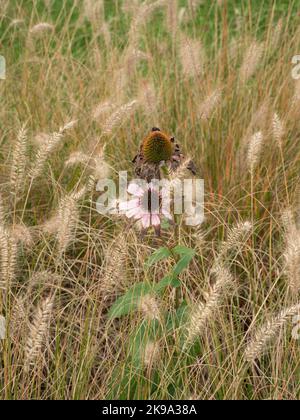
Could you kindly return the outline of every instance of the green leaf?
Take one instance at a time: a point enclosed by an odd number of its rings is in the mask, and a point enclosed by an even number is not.
[[[177,246],[173,248],[173,252],[181,256],[190,255],[194,256],[195,254],[195,250],[191,248],[186,247],[181,245],[177,245]]]
[[[140,297],[145,295],[152,290],[153,286],[146,283],[142,282],[136,284],[126,292],[123,296],[119,297],[109,310],[108,315],[109,319],[117,318],[128,314],[136,310],[138,301]]]
[[[152,320],[150,321],[143,321],[133,333],[129,340],[129,344],[128,353],[131,359],[132,364],[135,369],[143,368],[142,363],[145,348],[148,342],[157,341],[161,337],[162,331],[160,323],[158,320]]]
[[[168,248],[164,247],[161,247],[152,254],[148,259],[145,264],[145,266],[149,268],[157,262],[164,259],[168,258],[171,256],[171,252]]]
[[[165,230],[169,229],[171,225],[170,224],[169,220],[165,218],[163,220],[162,218],[161,224],[161,228]]]
[[[188,306],[186,301],[184,300],[180,305],[178,309],[174,312],[169,312],[166,317],[166,326],[168,333],[169,333],[182,327],[184,327],[185,323],[187,319],[190,308]]]
[[[166,287],[171,286],[175,288],[180,286],[181,283],[180,282],[178,278],[172,275],[171,275],[163,278],[160,282],[156,284],[155,289],[156,292],[159,292],[166,288]]]
[[[177,263],[173,270],[174,275],[177,276],[182,273],[183,270],[187,267],[194,256],[194,253],[190,253],[183,256]]]

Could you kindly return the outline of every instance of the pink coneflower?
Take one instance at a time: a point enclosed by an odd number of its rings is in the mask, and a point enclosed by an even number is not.
[[[133,182],[128,186],[127,192],[135,197],[128,201],[119,203],[119,210],[125,211],[126,217],[140,220],[143,228],[147,229],[152,226],[155,228],[159,228],[161,223],[161,218],[164,217],[172,221],[172,217],[170,213],[170,198],[167,188],[162,188],[160,192],[158,186],[151,183],[144,187]]]

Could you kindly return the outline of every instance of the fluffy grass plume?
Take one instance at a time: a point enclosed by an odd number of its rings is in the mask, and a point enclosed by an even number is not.
[[[43,145],[41,145],[35,156],[35,161],[32,168],[30,172],[30,177],[32,181],[39,176],[43,170],[45,164],[48,158],[57,145],[62,141],[63,137],[67,131],[71,129],[76,125],[77,121],[73,120],[75,121],[71,121],[61,128],[60,127],[59,131],[54,133],[46,139],[46,143]]]
[[[217,311],[224,300],[232,290],[234,285],[234,280],[232,275],[226,266],[222,265],[216,265],[213,269],[212,273],[216,276],[216,281],[207,297],[206,303],[200,303],[193,311],[189,320],[187,330],[187,338],[186,343],[191,344],[198,338],[200,338],[208,322],[214,320]]]
[[[25,346],[24,367],[25,371],[29,371],[31,367],[40,354],[45,343],[46,335],[48,331],[50,318],[52,313],[54,300],[54,296],[50,296],[45,298],[38,307],[29,328],[28,338]]]
[[[11,191],[15,196],[19,198],[18,196],[22,189],[26,174],[25,171],[26,167],[27,145],[28,142],[27,137],[26,127],[24,126],[20,128],[17,136],[17,140],[14,147],[12,158],[10,179]]]
[[[249,343],[245,351],[245,360],[253,362],[258,359],[268,350],[268,346],[272,340],[276,338],[276,337],[284,326],[290,321],[293,316],[299,314],[300,310],[300,305],[299,304],[287,308],[283,310],[277,315],[273,317],[258,329]]]

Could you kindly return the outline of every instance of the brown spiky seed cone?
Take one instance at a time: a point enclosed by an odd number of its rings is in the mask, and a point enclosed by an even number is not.
[[[147,180],[148,183],[153,179],[160,179],[160,164],[164,161],[169,169],[173,172],[177,170],[185,159],[183,154],[181,153],[179,145],[175,141],[174,137],[169,138],[167,134],[163,133],[159,128],[154,127],[149,135],[142,142],[139,153],[135,157],[132,162],[134,163],[135,169],[135,173],[139,178]],[[194,176],[196,172],[194,163],[190,161],[187,166],[187,169],[191,171]]]
[[[162,161],[167,161],[171,158],[173,149],[173,145],[170,137],[161,131],[153,131],[143,140],[141,150],[143,154],[145,161],[149,163],[158,163]]]

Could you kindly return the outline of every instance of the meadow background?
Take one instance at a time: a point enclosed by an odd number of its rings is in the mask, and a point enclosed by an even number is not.
[[[0,294],[1,335],[6,320],[6,338],[0,341],[0,399],[298,399],[300,395],[300,341],[291,336],[299,309],[300,274],[299,193],[300,150],[299,145],[300,85],[292,76],[292,57],[300,51],[299,1],[113,0],[0,0],[0,54],[6,58],[6,80],[0,80],[0,194]],[[155,238],[151,232],[142,240],[138,227],[131,228],[126,218],[100,215],[95,211],[96,181],[109,176],[115,179],[119,170],[133,171],[131,161],[144,137],[154,125],[176,137],[185,154],[193,159],[205,184],[205,222],[198,228],[188,227],[179,219],[176,228],[165,229],[161,238]]]

